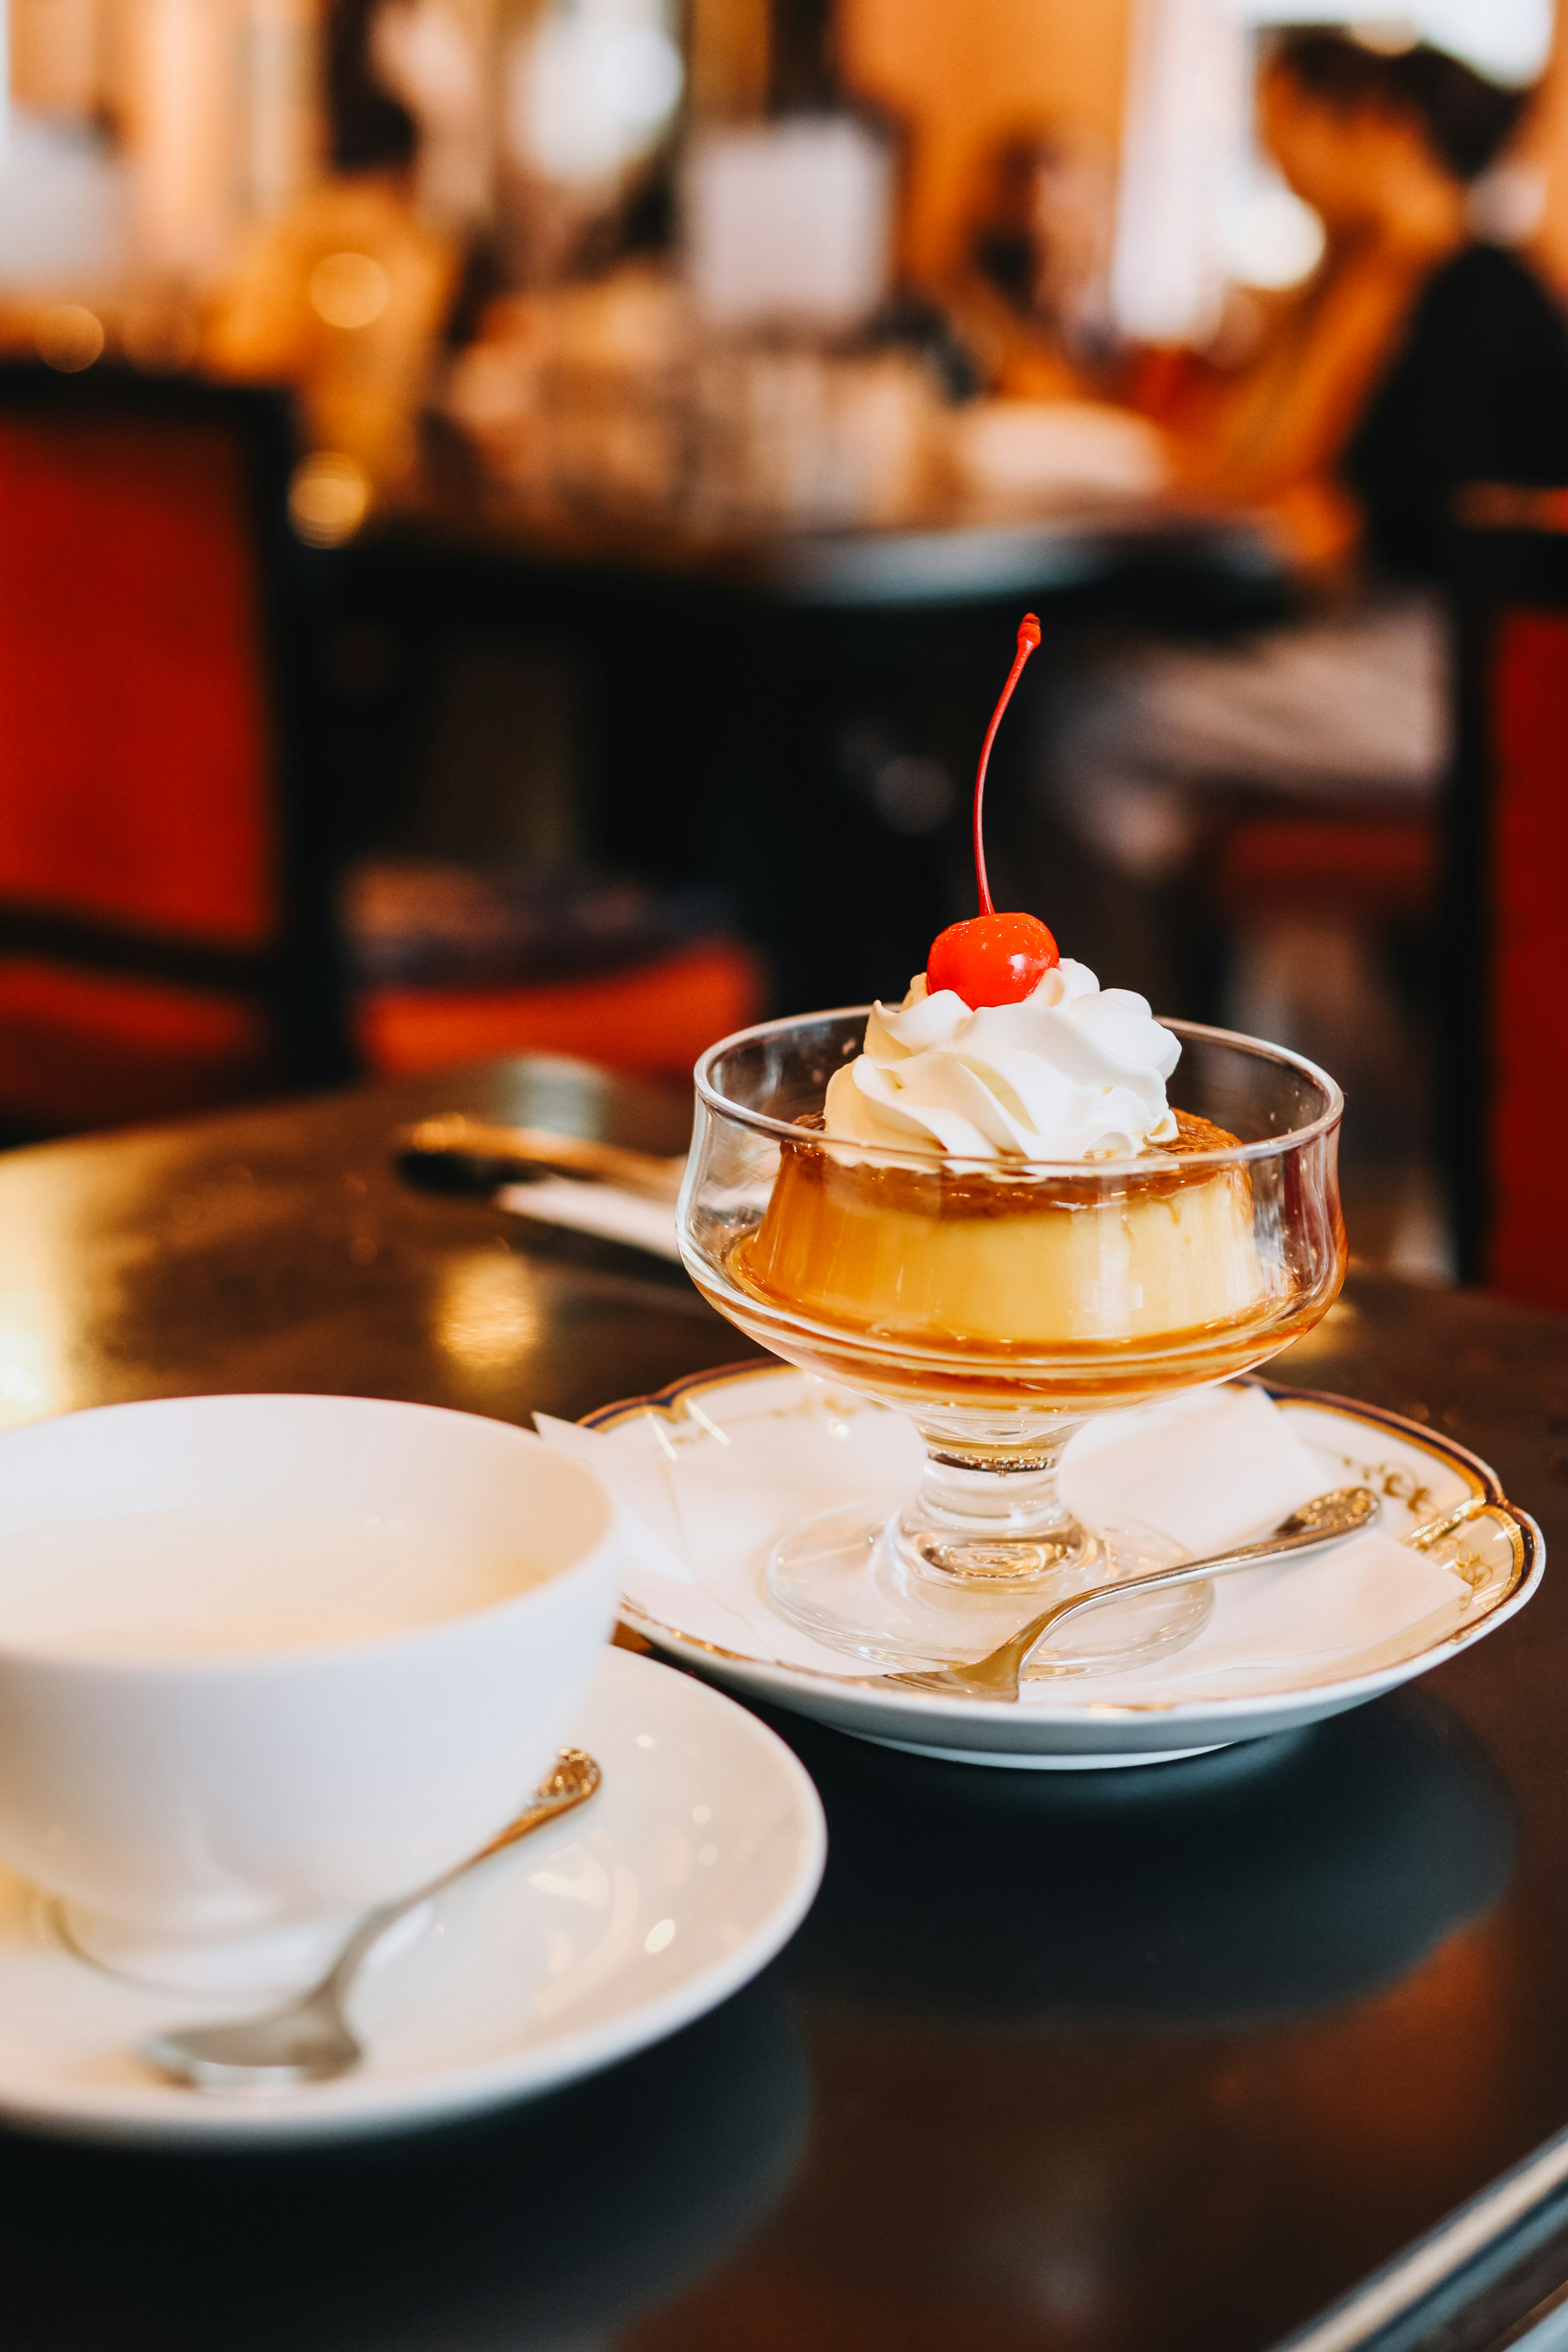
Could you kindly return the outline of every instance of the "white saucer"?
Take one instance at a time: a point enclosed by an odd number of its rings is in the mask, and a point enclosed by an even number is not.
[[[686,1676],[620,1650],[606,1650],[573,1735],[604,1767],[604,1788],[586,1809],[485,1866],[438,1900],[419,1939],[367,1969],[353,2007],[368,2061],[341,2081],[274,2094],[208,2095],[161,2082],[133,2054],[139,2040],[158,2028],[234,2011],[234,2001],[149,1991],[101,1971],[67,1950],[54,1929],[51,1906],[24,1881],[0,1870],[0,2122],[81,2138],[255,2145],[362,2135],[442,2121],[539,2095],[632,2053],[711,2010],[763,1968],[793,1933],[814,1898],[826,1855],[822,1811],[810,1780],[785,1745],[752,1716]]]
[[[809,1645],[775,1612],[763,1573],[770,1543],[805,1512],[888,1491],[891,1471],[910,1472],[902,1449],[913,1442],[900,1416],[792,1368],[765,1362],[703,1374],[587,1416],[587,1425],[646,1455],[647,1415],[669,1461],[705,1459],[714,1473],[702,1486],[709,1560],[724,1552],[724,1490],[746,1499],[735,1512],[735,1556],[722,1558],[722,1592],[635,1564],[624,1572],[622,1619],[653,1643],[722,1684],[877,1742],[952,1760],[1015,1768],[1084,1770],[1165,1762],[1301,1727],[1346,1710],[1419,1675],[1512,1616],[1540,1582],[1545,1548],[1535,1523],[1506,1503],[1495,1475],[1473,1454],[1438,1433],[1393,1414],[1341,1398],[1268,1388],[1323,1470],[1323,1488],[1369,1483],[1383,1497],[1382,1528],[1394,1538],[1471,1496],[1486,1509],[1424,1556],[1447,1569],[1435,1606],[1388,1636],[1349,1650],[1328,1607],[1289,1652],[1203,1673],[1204,1639],[1133,1674],[1054,1683],[1012,1706],[857,1684],[855,1664]],[[1333,1553],[1295,1563],[1288,1573],[1305,1593]],[[758,1542],[766,1510],[779,1517]]]

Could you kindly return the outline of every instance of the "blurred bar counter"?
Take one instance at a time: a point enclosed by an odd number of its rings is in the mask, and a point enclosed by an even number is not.
[[[819,609],[973,605],[1110,593],[1121,605],[1143,607],[1165,591],[1190,614],[1194,600],[1215,621],[1256,617],[1279,606],[1287,575],[1279,546],[1258,520],[1159,498],[1135,501],[1079,497],[1021,520],[942,510],[884,527],[704,529],[671,518],[657,521],[607,512],[545,515],[477,472],[438,463],[418,473],[369,525],[363,544],[447,558],[456,555],[614,577],[686,582],[737,595]]]

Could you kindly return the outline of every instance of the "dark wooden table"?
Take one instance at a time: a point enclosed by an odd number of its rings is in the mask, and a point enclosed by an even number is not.
[[[1525,1615],[1419,1685],[1267,1754],[1069,1781],[903,1758],[776,1717],[822,1789],[833,1846],[822,1896],[792,1946],[755,1986],[666,2045],[541,2105],[458,2129],[330,2153],[226,2159],[89,2150],[0,2136],[0,2347],[37,2352],[1267,2352],[1568,2126],[1568,1584],[1552,1577]],[[252,1388],[345,1391],[424,1400],[522,1421],[538,1406],[565,1416],[744,1352],[673,1269],[474,1203],[411,1194],[388,1171],[386,1138],[399,1118],[450,1105],[678,1148],[684,1105],[539,1062],[0,1159],[0,1412],[11,1418],[153,1394]],[[1489,1300],[1353,1274],[1342,1304],[1279,1370],[1434,1421],[1486,1454],[1554,1541],[1568,1533],[1568,1323]],[[1568,2206],[1550,2200],[1529,2219],[1489,2208],[1492,2250],[1378,2343],[1381,2352],[1490,2352],[1568,2276]],[[1302,2338],[1326,2352],[1373,2340],[1355,2318]]]

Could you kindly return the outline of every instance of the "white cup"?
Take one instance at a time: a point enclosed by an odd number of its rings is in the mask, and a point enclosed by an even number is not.
[[[520,1811],[570,1730],[614,1618],[616,1509],[592,1473],[510,1425],[448,1411],[353,1398],[262,1395],[150,1402],[85,1412],[0,1433],[0,1858],[62,1900],[67,1933],[86,1954],[142,1980],[175,1986],[261,1989],[305,1980],[353,1915],[415,1888],[482,1846]]]

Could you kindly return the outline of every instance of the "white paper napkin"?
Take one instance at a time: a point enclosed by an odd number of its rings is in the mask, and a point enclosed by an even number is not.
[[[1168,1663],[1155,1678],[1167,1683],[1273,1666],[1286,1659],[1306,1665],[1325,1663],[1348,1646],[1363,1649],[1395,1633],[1462,1596],[1466,1587],[1441,1563],[1373,1528],[1320,1555],[1215,1580],[1215,1613],[1199,1643]]]
[[[1161,1404],[1100,1416],[1088,1423],[1069,1445],[1063,1463],[1063,1499],[1087,1522],[1129,1517],[1146,1520],[1197,1558],[1252,1534],[1262,1534],[1324,1488],[1324,1470],[1264,1391],[1257,1387],[1227,1386],[1200,1390]]]
[[[679,1261],[674,1205],[635,1194],[605,1183],[577,1181],[567,1178],[549,1177],[501,1188],[495,1196],[499,1206],[523,1216],[596,1234]]]
[[[605,1482],[621,1507],[623,1538],[632,1545],[637,1562],[653,1571],[693,1586],[698,1580],[692,1567],[668,1458],[655,1444],[650,1416],[635,1425],[646,1433],[645,1445],[633,1452],[626,1443],[627,1432],[620,1433],[620,1443],[613,1446],[605,1434],[538,1412],[533,1416],[536,1429],[548,1444],[588,1467]]]
[[[839,1459],[807,1416],[769,1415],[720,1428],[697,1398],[687,1402],[697,1426],[648,1412],[603,1433],[536,1415],[541,1435],[596,1470],[618,1498],[627,1531],[624,1590],[647,1613],[690,1636],[778,1663],[853,1675],[855,1662],[801,1633],[773,1610],[765,1590],[766,1558],[781,1533],[815,1512],[862,1496],[896,1505],[919,1477],[920,1443],[900,1415],[863,1405],[846,1415]],[[1338,1482],[1259,1388],[1222,1386],[1155,1406],[1100,1416],[1072,1441],[1063,1463],[1064,1496],[1090,1521],[1137,1518],[1168,1534],[1194,1557],[1268,1530],[1300,1504]],[[1317,1672],[1337,1654],[1365,1651],[1454,1603],[1465,1588],[1440,1562],[1373,1528],[1322,1554],[1215,1580],[1211,1620],[1186,1650],[1124,1674],[1034,1681],[1034,1698],[1096,1702],[1160,1689],[1238,1688],[1250,1675]]]

